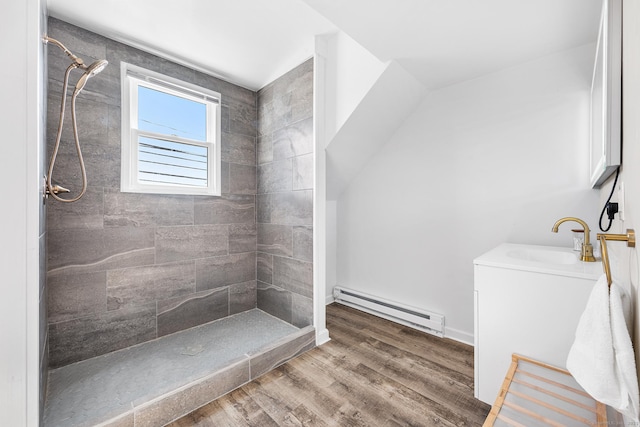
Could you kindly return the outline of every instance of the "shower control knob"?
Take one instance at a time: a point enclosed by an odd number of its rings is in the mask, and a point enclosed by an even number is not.
[[[49,193],[59,194],[63,193],[69,193],[70,191],[70,190],[66,188],[59,185],[54,185],[51,189],[46,192]]]

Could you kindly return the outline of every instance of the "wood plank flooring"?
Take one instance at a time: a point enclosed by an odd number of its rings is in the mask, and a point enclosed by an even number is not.
[[[171,427],[203,426],[228,427],[251,426],[262,427],[275,426],[481,426],[491,407],[473,398],[473,348],[464,344],[423,333],[338,304],[327,306],[327,325],[330,333],[331,341],[292,360],[256,380],[172,423]]]

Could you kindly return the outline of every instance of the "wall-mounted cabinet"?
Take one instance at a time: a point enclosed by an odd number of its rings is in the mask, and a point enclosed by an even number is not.
[[[622,7],[621,0],[604,0],[591,87],[590,132],[590,181],[591,187],[599,187],[621,164],[621,113],[622,108],[621,91],[622,37],[621,33],[622,21]]]

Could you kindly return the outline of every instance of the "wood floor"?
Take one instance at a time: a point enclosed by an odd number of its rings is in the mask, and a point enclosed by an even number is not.
[[[333,304],[327,307],[327,325],[330,333],[331,341],[302,355],[239,389],[172,423],[171,427],[202,426],[228,427],[254,426],[481,426],[489,410],[489,406],[473,398],[473,348],[457,342],[432,336],[341,305]]]

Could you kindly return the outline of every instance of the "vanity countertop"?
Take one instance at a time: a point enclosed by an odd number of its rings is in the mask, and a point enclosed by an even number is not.
[[[548,274],[597,280],[604,272],[600,258],[595,262],[583,262],[579,260],[579,252],[575,251],[570,248],[535,245],[504,243],[474,259],[474,265],[480,265]]]

